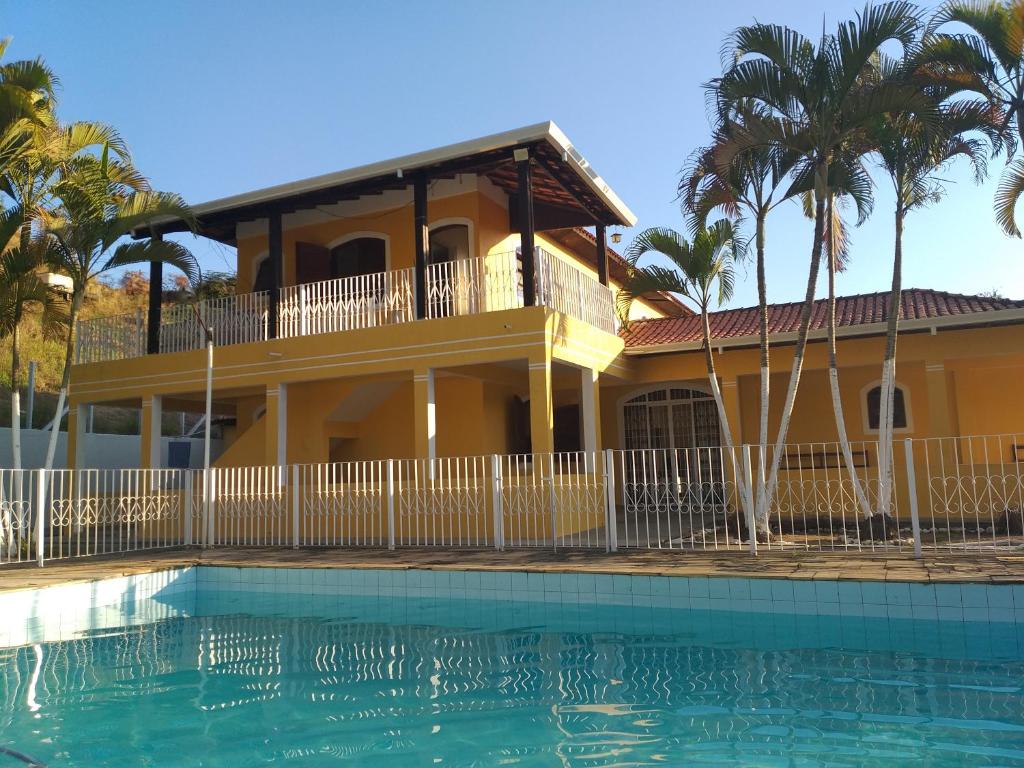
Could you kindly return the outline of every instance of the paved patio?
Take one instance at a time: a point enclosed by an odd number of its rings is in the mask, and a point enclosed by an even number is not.
[[[205,550],[183,549],[51,562],[43,568],[25,565],[0,569],[0,592],[147,572],[189,565],[237,567],[436,569],[461,570],[511,570],[688,576],[811,579],[841,579],[875,581],[1024,583],[1024,554],[927,554],[919,562],[908,556],[879,556],[844,554],[766,553],[755,558],[743,553],[718,554],[671,551],[629,551],[625,552],[525,550],[498,552],[491,550],[449,550],[402,549],[394,551],[375,549],[309,549],[271,548],[249,549],[226,548]]]

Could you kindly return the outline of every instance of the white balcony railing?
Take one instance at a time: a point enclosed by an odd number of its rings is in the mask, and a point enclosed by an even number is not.
[[[616,319],[613,295],[611,289],[577,269],[569,263],[538,248],[537,262],[538,303],[585,322],[609,333],[616,333]]]
[[[413,285],[413,269],[404,269],[292,286],[282,288],[278,316],[278,335],[285,338],[360,329],[384,325],[408,322],[415,319],[415,305]]]
[[[195,350],[205,346],[205,336],[200,320],[212,329],[215,346],[261,341],[267,339],[268,311],[269,298],[267,292],[261,292],[216,298],[198,302],[193,310],[192,305],[180,305],[164,309],[161,315],[160,348],[161,353]]]
[[[416,318],[415,280],[412,268],[282,287],[277,310],[277,335],[283,339],[411,322]],[[430,319],[469,315],[523,307],[523,267],[518,253],[509,252],[428,265],[426,275],[426,317]],[[241,294],[166,308],[161,312],[160,353],[168,353],[202,349],[205,343],[202,322],[212,328],[216,346],[262,341],[268,339],[268,293]],[[611,333],[615,332],[614,302],[611,290],[566,262],[538,248],[536,262],[538,303]],[[146,354],[147,317],[140,313],[91,319],[78,323],[77,363],[90,363],[137,357]]]

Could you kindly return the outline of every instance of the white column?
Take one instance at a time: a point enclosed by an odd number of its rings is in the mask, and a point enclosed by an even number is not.
[[[415,426],[417,432],[415,442],[417,458],[435,459],[437,454],[436,449],[436,411],[435,372],[433,368],[416,370],[414,374]]]
[[[143,398],[143,410],[141,422],[141,439],[143,443],[142,448],[145,457],[143,465],[152,469],[161,468],[162,397],[158,395]],[[78,416],[83,421],[82,417],[84,413]]]
[[[275,464],[278,466],[284,466],[287,462],[287,431],[288,425],[287,421],[288,405],[288,385],[283,383],[278,386],[278,405],[276,415],[276,455]]]
[[[593,368],[583,368],[580,372],[580,408],[581,446],[582,450],[589,454],[596,452],[598,448],[597,422],[598,418],[596,397],[597,373]]]
[[[68,466],[74,469],[81,469],[86,467],[86,443],[88,431],[87,414],[92,410],[92,406],[80,404],[69,409],[69,432],[70,442],[68,448]]]

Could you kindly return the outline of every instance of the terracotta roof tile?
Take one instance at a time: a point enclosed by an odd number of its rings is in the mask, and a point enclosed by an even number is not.
[[[901,292],[902,319],[932,319],[1010,309],[1024,309],[1024,301],[959,294],[933,290],[911,288]],[[699,341],[702,336],[699,315],[633,321],[622,335],[628,349]],[[837,327],[849,327],[885,322],[888,318],[889,293],[882,292],[836,298]],[[714,339],[729,339],[758,335],[758,307],[749,307],[715,312],[710,315],[711,334]],[[798,330],[802,302],[768,305],[769,334],[793,333]],[[815,302],[811,325],[812,331],[826,328],[827,301],[822,299]]]

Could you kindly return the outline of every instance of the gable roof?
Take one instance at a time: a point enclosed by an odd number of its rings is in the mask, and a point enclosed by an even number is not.
[[[1024,321],[1024,301],[910,288],[901,292],[901,325],[928,327],[935,324],[945,325],[962,319],[964,325],[1011,320]],[[699,347],[702,339],[700,315],[634,321],[621,333],[628,351],[665,351],[669,348]],[[884,333],[884,325],[889,317],[889,292],[837,297],[836,304],[837,328],[847,331],[844,335]],[[757,306],[709,313],[711,333],[715,345],[734,346],[759,343],[759,316]],[[768,305],[769,335],[779,341],[798,332],[803,302]],[[827,300],[815,301],[810,328],[812,333],[826,330]]]

